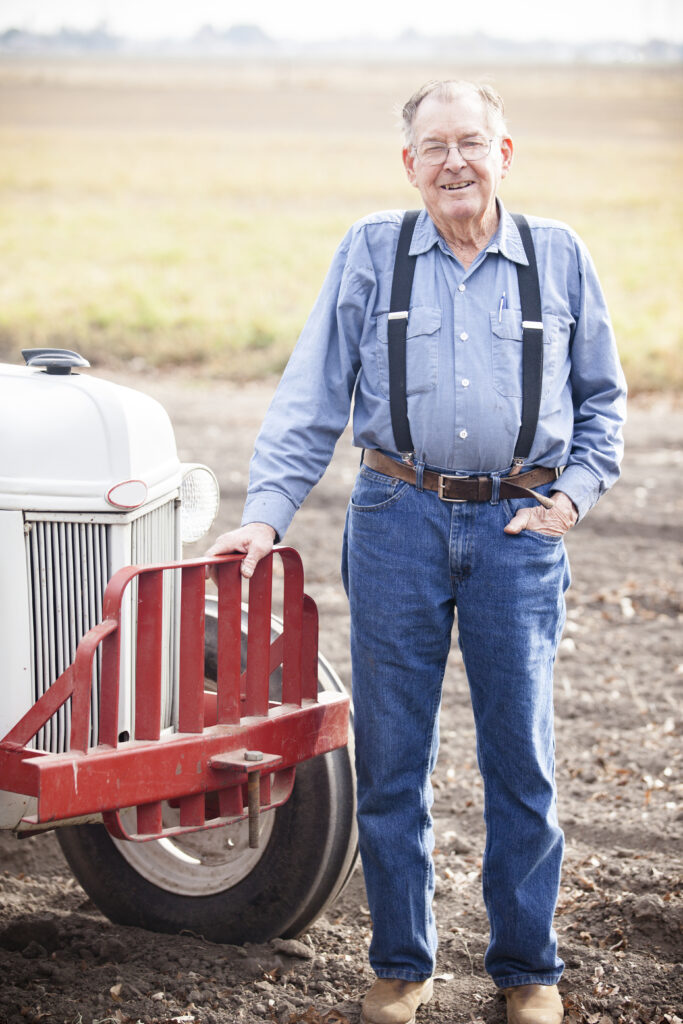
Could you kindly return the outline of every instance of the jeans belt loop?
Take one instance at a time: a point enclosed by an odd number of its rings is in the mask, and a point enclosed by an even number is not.
[[[493,473],[491,476],[491,484],[492,490],[490,504],[497,505],[500,499],[500,473]]]
[[[416,476],[415,485],[416,489],[421,492],[424,490],[423,483],[423,474],[425,466],[425,462],[417,460],[419,461],[415,461],[414,466]]]

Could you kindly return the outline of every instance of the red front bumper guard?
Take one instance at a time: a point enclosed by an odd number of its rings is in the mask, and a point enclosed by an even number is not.
[[[277,548],[284,569],[283,632],[271,642],[272,555],[260,562],[249,584],[246,670],[241,672],[241,555],[148,566],[128,566],[113,574],[103,598],[103,621],[82,637],[74,661],[0,742],[0,788],[37,798],[37,815],[25,820],[42,824],[101,813],[106,827],[114,837],[145,841],[186,832],[218,827],[250,816],[250,843],[257,840],[257,813],[284,804],[292,791],[296,763],[347,744],[349,700],[345,694],[318,692],[317,608],[303,590],[303,571],[299,555],[291,548]],[[163,574],[177,569],[181,575],[178,732],[161,735]],[[119,676],[123,593],[134,578],[138,580],[134,739],[119,743]],[[204,691],[205,566],[215,563],[218,572],[217,693]],[[46,753],[29,748],[29,743],[57,710],[71,698],[70,751],[63,753]],[[88,748],[93,659],[101,645],[99,745]],[[282,702],[269,702],[269,675],[282,664]],[[162,823],[162,800],[179,807],[179,825],[168,829]],[[137,831],[129,833],[124,829],[119,810],[137,807]]]

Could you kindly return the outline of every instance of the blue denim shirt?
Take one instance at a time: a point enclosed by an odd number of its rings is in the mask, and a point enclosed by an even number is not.
[[[407,334],[407,383],[409,420],[417,458],[429,468],[452,473],[476,474],[505,473],[510,468],[521,419],[522,371],[522,323],[516,264],[527,262],[517,227],[499,200],[500,223],[494,237],[466,271],[450,250],[424,209],[416,224],[410,251],[417,256]],[[353,445],[378,449],[396,456],[389,405],[387,326],[394,258],[403,211],[373,213],[352,226],[340,244],[318,298],[289,361],[256,440],[243,522],[267,522],[282,538],[294,514],[326,468],[353,406]],[[529,217],[541,284],[544,337],[544,378],[538,426],[527,466],[567,467],[555,488],[567,492],[582,517],[619,476],[626,389],[607,308],[592,261],[583,243],[570,228],[558,222]]]

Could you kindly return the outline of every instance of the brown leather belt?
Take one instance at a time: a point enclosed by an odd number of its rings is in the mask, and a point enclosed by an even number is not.
[[[422,484],[424,489],[437,492],[440,499],[449,502],[479,502],[490,501],[492,494],[492,479],[488,476],[455,476],[424,470]],[[501,477],[500,482],[500,498],[521,498],[532,497],[548,508],[553,507],[553,500],[536,492],[531,488],[556,480],[560,475],[560,469],[545,467],[539,467],[512,477]],[[363,464],[382,474],[416,484],[416,471],[405,463],[399,462],[373,449],[366,449],[364,453]]]

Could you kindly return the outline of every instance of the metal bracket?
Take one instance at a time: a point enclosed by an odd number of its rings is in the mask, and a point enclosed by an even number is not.
[[[254,849],[258,848],[259,842],[259,828],[261,773],[264,768],[273,769],[282,763],[283,759],[280,755],[265,754],[260,751],[244,749],[213,757],[208,761],[208,766],[214,769],[234,772],[240,775],[247,773],[248,818],[249,826],[249,848]]]

